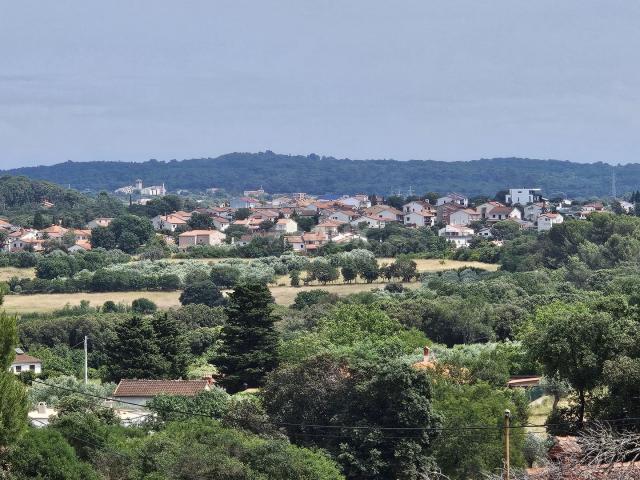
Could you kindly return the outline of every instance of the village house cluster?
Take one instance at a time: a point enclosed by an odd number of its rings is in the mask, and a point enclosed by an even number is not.
[[[282,237],[294,252],[304,253],[313,252],[329,242],[340,244],[357,240],[368,241],[362,233],[363,228],[380,229],[391,223],[400,224],[409,228],[438,227],[438,235],[445,238],[457,247],[467,247],[474,238],[483,238],[499,244],[501,240],[494,238],[493,224],[504,221],[514,222],[521,230],[548,231],[567,217],[585,219],[591,213],[605,210],[604,204],[598,202],[575,206],[568,200],[552,203],[543,197],[539,188],[509,188],[504,202],[488,201],[471,205],[467,196],[454,192],[441,196],[431,203],[427,200],[412,200],[397,208],[384,203],[384,197],[360,194],[314,196],[301,192],[283,195],[269,195],[262,188],[255,190],[246,190],[242,196],[229,199],[220,206],[199,208],[189,212],[181,210],[151,218],[154,229],[182,251],[197,245],[216,246],[226,241],[225,231],[232,225],[244,227],[248,233],[231,241],[238,246],[245,246],[257,237],[270,238]],[[27,250],[37,252],[44,251],[45,241],[65,238],[69,252],[91,249],[91,228],[108,226],[112,218],[96,218],[80,229],[68,229],[56,224],[40,230],[13,225],[6,220],[0,218],[0,228],[9,233],[1,250],[8,252]],[[189,221],[196,212],[212,218],[213,229],[190,229]],[[139,180],[133,185],[119,190],[143,192],[148,195],[165,194],[164,185],[146,191]],[[297,223],[306,218],[313,219],[311,231],[304,231]],[[622,210],[628,213],[635,206],[627,201],[618,201]],[[244,210],[245,215],[239,216],[238,210]]]

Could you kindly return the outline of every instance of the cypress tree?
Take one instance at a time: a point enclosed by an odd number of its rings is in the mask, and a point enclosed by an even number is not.
[[[230,393],[234,393],[246,387],[256,387],[261,385],[266,374],[275,368],[277,361],[277,333],[274,328],[273,299],[267,285],[254,283],[237,286],[230,295],[225,310],[228,319],[222,331],[222,344],[219,355],[213,360],[220,372],[224,375],[220,382]]]
[[[175,379],[182,378],[186,378],[187,374],[188,360],[186,338],[180,330],[180,326],[178,321],[164,313],[153,318],[151,322],[159,352],[168,365],[168,369],[164,374],[169,378]]]
[[[115,330],[115,338],[108,342],[106,350],[107,362],[106,360],[105,381],[118,381],[124,378],[153,379],[162,378],[170,368],[167,361],[161,355],[152,325],[146,320],[137,316],[132,316],[117,326]]]

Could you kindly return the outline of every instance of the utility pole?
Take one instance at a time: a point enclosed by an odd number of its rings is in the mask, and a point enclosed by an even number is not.
[[[84,338],[84,384],[87,385],[88,381],[88,338],[86,335]]]
[[[511,414],[510,410],[506,409],[504,413],[504,480],[510,480],[510,422]]]

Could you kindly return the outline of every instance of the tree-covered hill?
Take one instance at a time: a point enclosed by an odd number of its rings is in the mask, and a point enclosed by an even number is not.
[[[614,167],[605,163],[582,164],[565,161],[512,158],[485,159],[462,162],[447,162],[428,160],[396,161],[392,160],[361,160],[337,159],[330,157],[281,155],[268,151],[259,153],[232,153],[218,157],[165,162],[153,160],[142,162],[67,162],[51,166],[26,167],[3,172],[69,185],[78,190],[113,190],[141,178],[146,185],[165,183],[170,190],[180,189],[201,190],[212,187],[219,187],[231,192],[262,186],[269,192],[289,192],[302,191],[319,194],[334,193],[370,193],[387,194],[411,186],[414,192],[439,191],[457,191],[468,194],[490,194],[509,187],[541,187],[547,195],[564,194],[574,197],[607,195],[610,191],[612,171],[616,171],[619,192],[636,190],[640,182],[640,163]]]

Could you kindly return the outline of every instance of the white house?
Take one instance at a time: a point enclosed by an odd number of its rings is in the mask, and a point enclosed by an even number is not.
[[[230,201],[230,206],[235,209],[244,208],[253,208],[260,203],[254,198],[249,197],[245,197],[235,198]]]
[[[371,203],[367,196],[363,195],[358,195],[354,196],[345,196],[336,201],[337,203],[349,207],[358,209],[359,208],[367,208],[371,207]]]
[[[537,228],[538,232],[549,231],[554,225],[563,223],[563,216],[558,213],[546,213],[538,216],[537,222]]]
[[[161,230],[175,232],[177,228],[186,226],[188,221],[190,217],[190,214],[183,212],[174,212],[176,213],[165,215],[159,215],[153,218],[152,222],[154,229],[158,231]]]
[[[197,245],[208,245],[206,246],[220,245],[225,240],[226,236],[225,234],[216,230],[194,230],[182,233],[178,237],[178,246],[181,250],[185,250],[190,247]]]
[[[533,203],[524,207],[524,219],[532,222],[536,222],[538,217],[544,212],[544,203]]]
[[[402,206],[402,210],[404,214],[416,212],[421,213],[421,212],[430,211],[434,210],[433,206],[427,201],[412,201]]]
[[[360,224],[365,223],[368,228],[384,228],[390,220],[386,220],[365,215],[364,216],[358,217],[353,220],[349,223],[354,227],[359,227]]]
[[[404,214],[404,225],[418,227],[431,226],[435,225],[436,216],[434,213],[427,211],[417,212],[419,211],[412,211]]]
[[[21,373],[29,371],[39,375],[42,371],[42,363],[40,359],[31,356],[24,353],[21,349],[17,348],[16,351],[16,355],[9,369],[9,371],[17,375]]]
[[[619,202],[620,204],[620,206],[625,213],[629,213],[634,210],[635,207],[634,204],[623,200]]]
[[[476,207],[476,211],[480,213],[482,219],[485,219],[493,208],[505,206],[501,203],[496,201],[489,201],[479,205]]]
[[[458,210],[450,214],[449,219],[449,223],[453,225],[468,225],[476,221],[480,221],[482,217],[480,213],[474,209],[467,208]]]
[[[282,218],[278,219],[273,229],[278,232],[287,234],[288,233],[295,233],[298,229],[298,225],[296,221],[290,218]]]
[[[512,205],[519,204],[524,206],[530,203],[534,203],[542,201],[541,190],[540,188],[518,188],[514,189],[509,189],[509,193],[506,195],[505,199],[506,203]]]
[[[497,207],[488,212],[487,222],[496,222],[510,219],[514,219],[521,220],[521,211],[514,207]]]
[[[352,221],[357,215],[354,211],[346,210],[333,210],[326,213],[326,219],[329,220],[343,222],[348,223]]]
[[[153,380],[121,379],[112,396],[113,400],[127,402],[127,408],[143,408],[148,401],[159,395],[176,395],[192,397],[211,389],[212,382],[210,379],[192,380]],[[133,407],[129,404],[134,404]]]
[[[476,233],[476,236],[487,239],[489,239],[493,238],[493,234],[490,227],[486,227],[481,229]]]
[[[473,229],[465,226],[459,225],[447,225],[439,230],[438,235],[453,243],[457,248],[464,247],[468,246],[469,242],[473,239],[474,233]]]
[[[453,192],[455,193],[449,193],[443,197],[439,197],[436,202],[436,205],[439,206],[449,203],[454,203],[461,206],[466,208],[468,205],[468,199],[466,196]]]
[[[403,213],[393,207],[386,205],[376,205],[368,208],[364,211],[364,216],[380,220],[389,221],[402,221]]]
[[[212,218],[213,224],[216,229],[220,231],[224,231],[229,227],[230,223],[231,223],[229,219],[219,216],[213,216]]]

